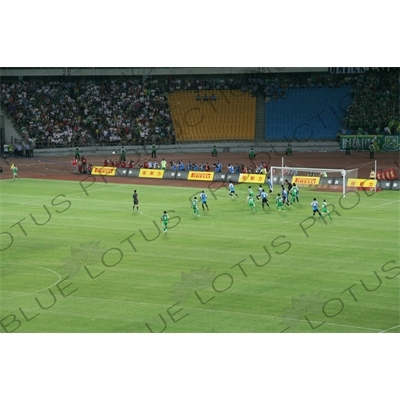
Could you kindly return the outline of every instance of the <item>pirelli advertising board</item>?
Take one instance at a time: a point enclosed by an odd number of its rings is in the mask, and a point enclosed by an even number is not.
[[[93,166],[91,173],[91,175],[111,176],[115,176],[116,172],[116,168],[114,167],[95,166]]]
[[[301,176],[294,176],[292,179],[292,184],[295,183],[297,184],[295,185],[318,185],[320,181],[320,177]]]
[[[213,181],[214,179],[214,172],[193,171],[190,171],[189,170],[187,179],[189,180],[208,181]]]

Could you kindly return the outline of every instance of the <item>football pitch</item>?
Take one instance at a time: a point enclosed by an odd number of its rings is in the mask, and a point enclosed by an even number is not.
[[[230,198],[227,188],[215,183],[204,190],[208,197],[209,211],[203,211],[199,202],[200,217],[193,216],[190,200],[204,189],[130,184],[97,183],[48,180],[1,180],[1,215],[0,256],[1,265],[0,306],[1,332],[144,332],[189,333],[194,332],[327,333],[355,333],[400,332],[400,258],[399,249],[400,193],[395,191],[340,193],[300,189],[300,202],[279,212],[275,205],[275,193],[269,195],[270,210],[256,201],[257,211],[251,210],[246,201],[248,184],[235,185],[239,198]],[[320,203],[326,198],[332,218],[313,219],[310,204],[315,196]],[[165,209],[170,217],[168,232],[164,234],[160,218]],[[132,211],[132,193],[136,188],[140,202],[139,211]]]

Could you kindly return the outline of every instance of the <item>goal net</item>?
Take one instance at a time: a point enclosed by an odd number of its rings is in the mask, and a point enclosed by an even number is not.
[[[282,157],[282,166],[270,166],[270,177],[272,184],[274,190],[277,185],[279,188],[286,183],[286,180],[291,183],[296,183],[296,186],[314,188],[318,190],[324,190],[341,191],[344,198],[347,191],[353,191],[359,189],[376,191],[376,176],[371,179],[358,179],[359,167],[349,169],[315,168],[303,167],[289,162]],[[372,168],[376,171],[376,162],[370,163]]]

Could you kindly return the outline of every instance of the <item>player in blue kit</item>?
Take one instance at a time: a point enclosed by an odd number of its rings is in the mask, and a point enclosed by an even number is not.
[[[257,201],[259,201],[261,197],[261,192],[262,194],[263,189],[262,185],[259,185],[258,190],[258,194],[256,196]]]
[[[322,219],[322,215],[320,211],[319,210],[319,204],[315,197],[311,203],[311,208],[312,206],[313,215],[312,215],[314,218],[315,214],[316,213],[320,214],[319,215],[319,218]]]
[[[201,202],[203,211],[205,211],[205,209],[206,207],[208,212],[209,208],[207,202],[207,195],[203,190],[200,195]]]
[[[236,194],[234,186],[232,182],[233,181],[228,181],[230,182],[228,186],[229,190],[229,194],[232,198],[235,194],[236,197],[238,197],[237,192]]]
[[[266,204],[269,209],[270,207],[268,201],[268,194],[263,188],[260,194],[260,195],[262,202],[262,207],[264,210]]]

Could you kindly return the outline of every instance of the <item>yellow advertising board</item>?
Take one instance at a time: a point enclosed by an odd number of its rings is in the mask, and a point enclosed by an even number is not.
[[[156,178],[160,179],[163,178],[164,172],[164,170],[160,169],[149,169],[141,168],[139,172],[139,177],[144,178]]]
[[[318,185],[320,181],[320,177],[302,176],[294,176],[292,179],[292,184],[295,183],[297,184],[295,185]]]
[[[240,183],[244,182],[249,183],[256,183],[260,184],[265,183],[266,175],[262,174],[247,174],[241,173],[238,181]]]
[[[347,182],[347,187],[366,188],[375,188],[376,184],[376,180],[372,179],[357,179],[350,178]]]
[[[92,167],[91,175],[113,176],[115,176],[116,172],[116,168],[114,167],[95,166]]]
[[[210,181],[212,181],[214,177],[214,172],[193,171],[189,171],[188,178],[186,179],[191,180]]]

